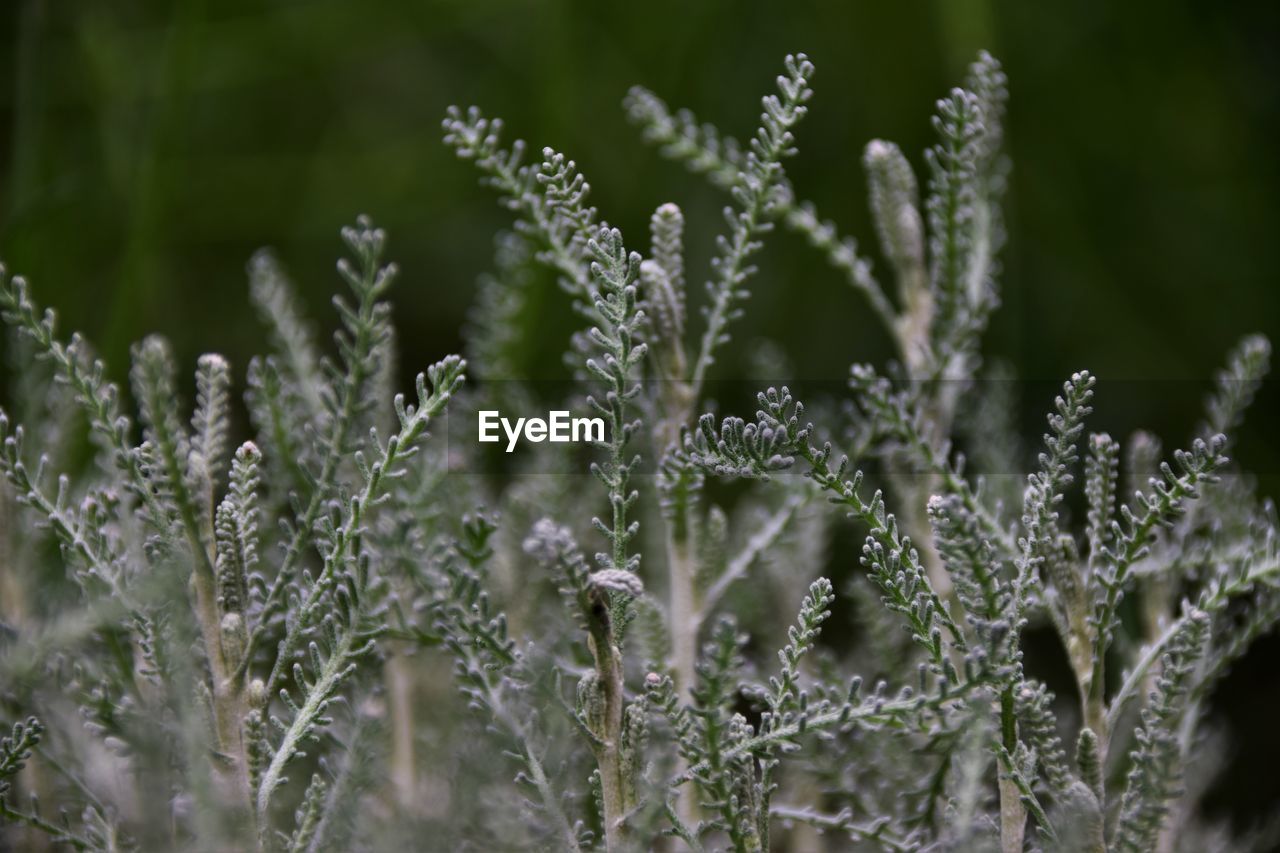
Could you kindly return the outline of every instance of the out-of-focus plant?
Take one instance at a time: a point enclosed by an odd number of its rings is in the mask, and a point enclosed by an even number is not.
[[[24,279],[5,279],[0,301],[30,370],[49,370],[54,380],[46,410],[55,417],[78,414],[91,430],[96,458],[83,478],[54,473],[43,423],[33,433],[0,414],[4,440],[0,462],[13,498],[27,510],[10,518],[8,565],[17,599],[7,602],[6,701],[40,707],[50,678],[57,686],[43,712],[45,724],[30,719],[6,743],[6,777],[51,739],[62,756],[49,762],[61,778],[36,782],[30,792],[67,783],[82,812],[79,820],[43,815],[38,802],[4,801],[6,821],[48,831],[55,840],[83,849],[135,842],[143,848],[202,846],[306,848],[322,824],[336,832],[344,802],[343,741],[366,727],[357,704],[339,714],[340,701],[360,696],[361,669],[389,628],[389,586],[370,527],[408,474],[426,431],[461,385],[464,361],[450,356],[418,377],[416,405],[388,398],[381,377],[390,356],[389,306],[383,298],[397,270],[381,262],[385,235],[364,219],[343,235],[355,258],[338,264],[352,295],[335,299],[343,322],[336,361],[317,361],[282,279],[266,257],[255,258],[253,293],[273,327],[278,354],[250,364],[248,396],[259,438],[230,451],[230,367],[220,355],[203,356],[196,372],[197,403],[188,426],[176,397],[175,367],[165,340],[152,336],[135,347],[131,377],[142,441],[116,387],[80,337],[59,338],[52,312],[38,309]],[[46,603],[37,557],[46,538],[78,592],[74,597]],[[305,778],[310,775],[294,821],[280,822],[280,792],[292,773]],[[129,796],[95,787],[95,772],[137,777]],[[398,417],[388,435],[373,424],[388,409]]]

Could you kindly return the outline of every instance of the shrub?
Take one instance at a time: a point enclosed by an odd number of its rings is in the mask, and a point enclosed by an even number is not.
[[[1205,703],[1217,679],[1280,615],[1275,511],[1227,461],[1230,439],[1268,366],[1268,342],[1246,337],[1213,387],[1200,432],[1167,463],[1146,433],[1127,443],[1084,431],[1096,380],[1083,370],[1062,384],[1034,470],[1011,489],[1019,461],[1008,401],[981,378],[981,337],[997,300],[1005,79],[996,60],[981,54],[963,85],[938,102],[923,198],[912,164],[894,144],[875,140],[864,151],[877,239],[897,292],[892,300],[855,243],[798,197],[784,170],[809,101],[813,64],[790,56],[746,146],[636,88],[626,103],[646,139],[730,195],[699,321],[689,317],[680,208],[658,207],[643,255],[587,203],[588,185],[573,161],[548,148],[533,162],[477,109],[449,111],[444,140],[478,169],[515,217],[473,315],[470,365],[450,356],[419,374],[412,403],[391,391],[395,376],[384,234],[365,219],[346,231],[335,355],[324,357],[275,259],[262,253],[249,263],[250,293],[270,332],[271,354],[249,362],[245,397],[254,438],[232,449],[231,365],[217,354],[198,360],[193,417],[183,417],[173,356],[158,336],[135,346],[129,384],[137,415],[81,338],[62,339],[21,278],[5,278],[0,297],[20,372],[11,415],[0,416],[6,495],[2,706],[15,723],[0,747],[0,815],[13,845],[50,841],[79,849],[706,849],[1199,850],[1236,843],[1198,817]],[[743,307],[762,241],[780,222],[825,254],[890,333],[899,358],[885,370],[854,366],[845,408],[821,395],[808,411],[788,387],[762,389],[752,418],[705,414],[718,355]],[[555,404],[605,419],[605,438],[587,450],[596,487],[580,488],[580,451],[546,444],[522,449],[504,471],[475,442],[427,437],[449,407],[465,425],[482,409],[531,407],[545,389],[512,381],[531,266],[553,269],[585,328],[572,342],[573,389]],[[1039,624],[1058,634],[1076,692],[1057,700],[1022,651],[1025,630]],[[865,537],[854,573],[835,533],[845,524]],[[859,642],[831,642],[821,631],[854,612]],[[82,463],[75,434],[87,426],[93,458]],[[713,480],[751,480],[739,491],[712,488]]]

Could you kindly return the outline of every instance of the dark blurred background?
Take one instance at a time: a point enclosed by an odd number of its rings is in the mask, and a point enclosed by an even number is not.
[[[1003,299],[986,351],[1030,379],[1057,381],[1083,366],[1103,377],[1096,426],[1123,433],[1148,425],[1178,447],[1194,427],[1209,376],[1243,332],[1280,333],[1280,4],[1135,0],[1126,3],[917,0],[777,4],[736,0],[629,3],[467,0],[422,2],[9,0],[0,9],[0,256],[61,313],[63,329],[83,329],[123,379],[129,343],[152,330],[167,333],[188,365],[201,351],[221,350],[241,369],[261,344],[261,331],[246,301],[245,260],[262,244],[277,248],[322,328],[331,328],[338,227],[365,211],[388,229],[403,276],[394,294],[405,374],[457,347],[477,276],[489,266],[493,236],[510,218],[440,141],[439,124],[447,104],[480,104],[534,146],[552,145],[575,158],[591,180],[602,215],[638,240],[655,205],[677,200],[690,220],[690,269],[705,276],[723,197],[643,145],[619,106],[629,85],[640,82],[740,138],[750,133],[785,52],[806,51],[818,66],[811,112],[798,133],[801,156],[787,165],[799,193],[872,250],[860,149],[873,136],[897,140],[922,170],[933,101],[957,81],[979,47],[1004,60],[1012,90],[1007,144],[1012,164]],[[736,353],[763,337],[786,342],[796,378],[839,379],[852,361],[884,362],[889,343],[854,292],[795,236],[779,232],[765,251],[746,317],[735,330]],[[1269,709],[1279,700],[1275,640],[1263,644],[1224,686],[1217,709],[1237,730],[1227,782],[1210,802],[1224,813],[1255,815],[1276,809],[1278,738]],[[573,318],[548,282],[529,322],[532,372],[554,378]],[[1275,495],[1280,454],[1270,437],[1280,401],[1266,388],[1236,454]],[[1040,432],[1053,386],[1034,382],[1022,405],[1029,436]],[[719,365],[723,379],[734,376],[732,355]]]

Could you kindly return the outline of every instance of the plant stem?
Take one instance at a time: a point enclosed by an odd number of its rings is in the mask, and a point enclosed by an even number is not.
[[[687,506],[681,512],[686,516],[682,521],[674,520],[669,526],[667,540],[670,594],[669,609],[669,627],[671,638],[671,669],[678,696],[685,703],[692,703],[692,689],[696,676],[697,642],[701,616],[698,610],[694,580],[694,569],[688,532]],[[699,812],[696,795],[691,785],[678,792],[677,813],[682,822],[690,826],[696,826]],[[678,757],[677,774],[686,770],[684,758]]]
[[[410,658],[399,648],[389,650],[384,672],[387,689],[391,739],[390,770],[390,781],[396,803],[402,810],[413,808],[416,798],[416,773],[414,751],[412,692],[413,675]]]
[[[1022,802],[1021,793],[1011,775],[1007,773],[1000,773],[998,784],[1000,804],[1000,832],[1002,853],[1021,853],[1024,847],[1025,837],[1026,809]],[[1012,684],[1007,684],[1000,694],[1000,711],[1001,739],[1005,750],[1009,755],[1013,755],[1018,743]]]
[[[218,610],[216,585],[211,574],[196,571],[192,577],[195,609],[202,639],[209,659],[215,736],[218,751],[230,760],[225,766],[215,762],[225,787],[225,793],[233,811],[236,825],[248,827],[256,813],[253,804],[243,732],[245,706],[243,693],[229,668],[222,649],[222,635]]]
[[[625,698],[620,651],[615,644],[607,595],[599,592],[593,594],[589,619],[590,643],[604,706],[601,731],[594,732],[597,738],[592,745],[600,774],[606,847],[610,851],[623,850],[627,835],[627,828],[624,822],[628,809],[621,757],[623,710]]]

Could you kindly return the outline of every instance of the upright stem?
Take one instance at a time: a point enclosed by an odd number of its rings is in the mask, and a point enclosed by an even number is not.
[[[915,264],[904,270],[899,286],[903,302],[903,312],[892,329],[900,356],[912,382],[924,382],[930,371],[931,331],[934,313],[932,294],[928,287],[927,273],[922,264]],[[903,483],[904,477],[894,477],[902,487],[899,493],[908,496],[901,510],[902,522],[917,549],[935,592],[944,599],[952,599],[952,581],[933,542],[932,531],[922,509],[941,485],[941,478],[934,472],[910,483]],[[923,422],[928,425],[927,441],[936,448],[950,436],[954,414],[954,397],[943,382],[933,390],[932,399],[926,396],[923,401]]]
[[[1100,660],[1095,664],[1096,642],[1096,627],[1092,622],[1093,599],[1089,587],[1078,582],[1071,586],[1061,587],[1061,599],[1065,612],[1065,621],[1063,641],[1075,678],[1080,699],[1083,725],[1095,735],[1099,761],[1104,764],[1110,726],[1105,694],[1105,673],[1104,662]],[[1104,792],[1099,788],[1095,792],[1101,803]],[[1095,570],[1087,563],[1083,570],[1087,573]],[[1098,786],[1104,781],[1099,778]]]
[[[384,676],[387,687],[391,742],[390,777],[394,797],[399,809],[406,810],[412,808],[416,801],[416,772],[414,750],[412,694],[413,675],[411,671],[410,658],[398,649],[390,649],[384,669]]]
[[[1000,817],[1001,825],[1000,835],[1002,853],[1020,853],[1024,850],[1026,815],[1026,809],[1022,802],[1021,792],[1009,773],[1002,773],[999,778]],[[1011,683],[1002,690],[1000,700],[1001,739],[1005,751],[1012,757],[1017,746],[1017,733],[1013,694],[1014,687]]]
[[[1001,829],[1000,833],[1002,853],[1022,853],[1024,848],[1026,812],[1020,798],[1020,793],[1016,784],[1007,774],[1002,774],[999,780],[999,792]]]
[[[696,674],[697,638],[701,620],[694,581],[694,568],[691,544],[686,532],[682,535],[673,529],[667,543],[670,577],[670,594],[669,598],[673,677],[682,700],[691,702],[693,685]]]
[[[1098,661],[1081,685],[1084,723],[1096,735],[1098,743],[1099,761],[1101,766],[1106,767],[1109,733],[1108,716],[1105,698],[1105,670],[1103,661]],[[1105,772],[1102,779],[1105,783]]]
[[[939,597],[955,605],[954,586],[949,573],[934,543],[932,531],[926,513],[922,511],[931,496],[940,491],[942,484],[939,476],[931,473],[922,476],[898,475],[891,477],[897,493],[907,497],[899,506],[899,515],[903,529],[909,536],[927,573],[931,586]]]
[[[625,820],[628,809],[626,789],[621,758],[623,713],[625,697],[620,653],[614,641],[607,594],[595,594],[591,603],[590,622],[590,643],[603,704],[602,729],[594,732],[593,748],[600,774],[606,847],[610,851],[622,851],[628,834]]]
[[[214,762],[223,785],[223,793],[234,815],[235,826],[248,829],[255,817],[243,731],[243,721],[246,708],[243,693],[223,651],[221,623],[214,579],[211,573],[196,571],[192,577],[195,610],[209,662],[213,703],[214,728],[218,752],[227,758],[227,762]]]
[[[694,585],[694,571],[691,549],[686,527],[684,536],[678,536],[678,526],[674,521],[668,532],[668,558],[670,577],[670,600],[669,607],[673,678],[681,702],[692,704],[692,690],[696,674],[697,642],[700,619]],[[698,806],[694,785],[685,785],[678,790],[677,815],[686,826],[696,826],[698,819]],[[683,757],[678,757],[676,772],[683,773],[686,768]]]
[[[677,693],[683,703],[692,704],[692,691],[695,680],[699,631],[702,619],[701,606],[695,583],[695,564],[692,539],[693,521],[691,500],[676,501],[665,529],[668,576],[668,623],[671,640],[670,669]],[[679,441],[681,430],[689,423],[695,398],[692,386],[679,373],[666,375],[660,385],[664,418],[655,425],[654,439],[658,447],[675,447]],[[678,790],[676,809],[678,817],[688,826],[695,826],[698,819],[698,805],[694,785],[685,785]],[[683,757],[677,757],[676,773],[684,773],[686,766]],[[681,350],[676,369],[683,369],[683,355]]]
[[[701,617],[695,582],[695,563],[692,546],[693,525],[691,496],[687,492],[674,505],[666,527],[669,597],[669,623],[672,641],[672,661],[673,678],[683,701],[690,701],[695,674],[698,635]],[[690,384],[678,377],[667,377],[661,386],[665,416],[656,426],[654,437],[659,447],[676,447],[681,431],[689,422],[695,398]]]

